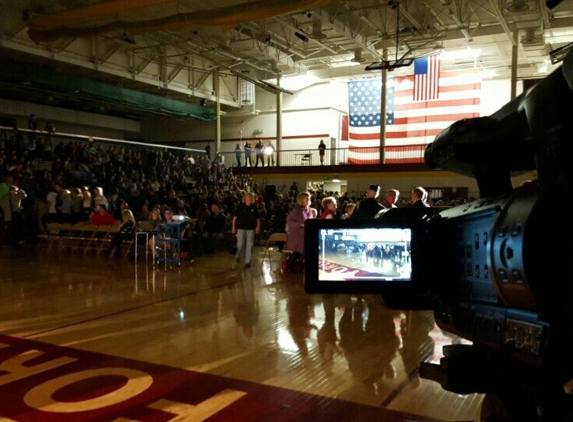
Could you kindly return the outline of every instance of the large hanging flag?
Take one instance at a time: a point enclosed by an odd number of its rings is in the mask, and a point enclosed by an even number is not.
[[[385,163],[422,163],[425,148],[440,132],[460,119],[479,117],[480,113],[481,81],[481,70],[440,72],[438,89],[439,100],[414,101],[414,75],[388,78],[386,108]],[[349,164],[373,164],[379,162],[380,131],[380,95],[381,79],[370,79],[348,82],[349,98]]]
[[[354,164],[374,164],[379,162],[381,98],[381,78],[374,78],[348,82],[349,100],[349,163]]]
[[[434,56],[425,57],[414,60],[414,82],[413,101],[425,101],[438,99],[438,94],[440,63],[439,55],[432,55]]]

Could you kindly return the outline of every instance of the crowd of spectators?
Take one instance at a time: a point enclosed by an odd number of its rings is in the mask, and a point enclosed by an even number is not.
[[[234,175],[232,167],[225,166],[216,154],[212,160],[203,152],[189,154],[185,151],[146,147],[125,146],[107,143],[56,139],[46,136],[25,137],[20,131],[2,131],[0,142],[0,181],[8,175],[12,175],[12,183],[25,191],[27,195],[22,201],[22,211],[25,221],[23,235],[24,240],[31,240],[45,229],[48,221],[73,222],[89,219],[99,205],[103,205],[108,212],[120,221],[122,220],[122,207],[129,207],[136,221],[146,221],[154,208],[170,208],[175,215],[185,215],[194,220],[197,237],[211,239],[216,231],[216,248],[225,247],[221,233],[221,214],[226,222],[226,230],[230,232],[230,222],[245,192],[252,192],[261,218],[263,233],[284,232],[287,216],[296,204],[298,188],[294,182],[288,190],[284,184],[272,198],[265,198],[264,186],[258,185],[250,175]],[[309,205],[322,213],[321,201],[326,197],[332,197],[338,206],[332,213],[341,218],[350,204],[357,203],[361,198],[349,197],[347,193],[317,191],[310,191]],[[213,244],[207,243],[194,245],[196,253],[213,252]]]

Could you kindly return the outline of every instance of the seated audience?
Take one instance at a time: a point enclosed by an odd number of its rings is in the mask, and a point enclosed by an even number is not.
[[[116,224],[120,226],[121,222],[111,215],[107,210],[106,205],[101,204],[96,207],[95,211],[90,217],[90,222],[96,226],[103,225],[111,225]]]
[[[226,219],[220,208],[219,204],[215,203],[211,205],[211,214],[206,218],[203,235],[204,242],[204,246],[206,253],[212,253],[218,250],[226,232]]]

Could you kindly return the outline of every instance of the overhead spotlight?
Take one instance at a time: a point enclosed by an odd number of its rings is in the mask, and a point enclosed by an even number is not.
[[[307,18],[310,18],[308,19],[312,18],[312,13],[309,11],[307,11]]]
[[[304,42],[308,42],[309,40],[309,38],[305,35],[297,31],[296,33],[295,31],[295,36],[300,39]]]

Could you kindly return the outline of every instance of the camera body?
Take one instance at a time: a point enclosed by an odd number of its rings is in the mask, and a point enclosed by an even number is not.
[[[556,210],[559,204],[541,197],[537,185],[529,184],[506,195],[482,199],[452,208],[397,208],[382,210],[375,220],[308,220],[305,225],[305,289],[307,293],[380,294],[388,307],[395,309],[433,309],[439,327],[483,345],[510,353],[517,359],[537,367],[542,367],[547,353],[551,326],[550,322],[564,317],[555,305],[563,300],[564,291],[548,281],[562,279],[563,269],[555,259],[566,240],[564,231],[560,230]]]
[[[557,70],[490,116],[459,121],[440,133],[426,149],[425,161],[432,168],[450,171],[476,178],[482,199],[451,208],[400,208],[381,211],[376,219],[368,221],[340,220],[308,220],[305,224],[305,290],[310,293],[379,293],[387,306],[396,309],[432,309],[437,324],[443,329],[471,340],[475,346],[470,353],[445,351],[441,369],[421,366],[421,376],[436,380],[446,373],[449,381],[441,381],[444,388],[460,393],[483,392],[509,395],[517,413],[525,398],[519,395],[525,391],[536,404],[541,396],[555,408],[564,409],[563,402],[555,403],[554,397],[563,395],[563,385],[573,378],[573,234],[567,202],[573,195],[573,112],[573,55],[571,51]],[[536,180],[514,189],[511,180],[513,174],[536,171]],[[471,367],[480,367],[466,378],[482,378],[477,382],[451,382]],[[533,405],[525,407],[533,413]],[[495,374],[488,367],[496,367]]]

